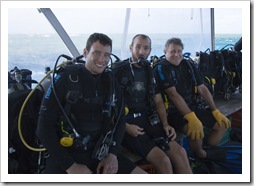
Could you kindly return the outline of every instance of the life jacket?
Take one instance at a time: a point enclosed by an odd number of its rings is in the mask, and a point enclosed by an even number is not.
[[[214,97],[221,95],[226,99],[230,99],[230,95],[235,92],[237,88],[239,88],[241,92],[241,62],[235,62],[240,60],[235,56],[234,58],[233,52],[230,52],[230,50],[225,50],[223,46],[223,49],[219,50],[210,51],[210,49],[208,49],[204,52],[201,51],[198,55],[199,57],[198,62],[198,66],[200,70],[200,72],[204,75],[206,82],[212,82],[213,88],[213,90],[209,89]],[[242,55],[238,55],[240,59]]]
[[[197,64],[190,58],[186,56],[184,56],[184,58],[182,62],[181,63],[183,66],[183,68],[187,69],[191,77],[191,83],[187,85],[184,86],[186,87],[182,87],[180,88],[184,91],[187,91],[185,95],[188,95],[183,97],[189,106],[196,107],[200,107],[204,108],[208,107],[204,104],[204,101],[200,95],[198,94],[197,87],[197,81],[194,72],[193,68],[197,68]],[[162,65],[168,69],[167,71],[170,72],[170,76],[171,76],[176,86],[179,86],[179,82],[177,80],[176,73],[172,64],[168,62],[165,58],[165,56],[161,56],[154,66],[155,69],[158,65]],[[175,107],[171,101],[170,100],[170,99],[165,92],[166,91],[161,91],[162,95],[164,101],[167,106],[166,107],[168,110],[169,111],[173,109],[174,111]],[[159,76],[163,76],[163,74],[156,74]],[[163,86],[162,84],[159,86]]]
[[[102,75],[101,79],[105,82],[105,87],[106,97],[100,97],[86,98],[83,94],[84,91],[80,79],[84,74],[81,74],[81,69],[84,68],[83,64],[75,64],[71,63],[67,64],[58,70],[57,73],[60,73],[64,71],[67,77],[67,82],[68,90],[64,104],[64,105],[59,104],[61,108],[62,112],[61,125],[62,134],[68,136],[67,138],[65,137],[60,140],[60,144],[68,148],[68,144],[69,139],[74,137],[76,145],[78,143],[79,148],[83,148],[84,139],[88,140],[91,138],[98,139],[92,154],[92,158],[100,160],[104,158],[111,145],[114,145],[113,138],[115,129],[118,123],[121,111],[123,108],[123,103],[121,108],[117,108],[116,101],[116,97],[115,82],[110,68],[107,67]],[[103,115],[103,118],[99,117],[95,118],[100,122],[104,117],[103,129],[99,131],[94,131],[89,134],[89,139],[87,137],[80,133],[79,129],[76,128],[75,123],[78,122],[73,113],[72,112],[72,108],[76,103],[79,104],[78,102],[82,102],[88,105],[92,110],[96,107],[103,108],[100,112],[101,116]],[[89,82],[89,78],[85,80]]]
[[[156,82],[155,77],[153,73],[153,70],[150,65],[152,65],[146,60],[144,60],[141,65],[140,63],[141,68],[138,70],[143,70],[146,76],[147,77],[138,77],[141,76],[137,73],[135,74],[136,78],[146,81],[144,86],[146,97],[141,96],[132,95],[134,90],[133,89],[135,80],[133,68],[135,68],[131,66],[130,59],[123,60],[125,61],[115,63],[113,66],[113,71],[118,79],[120,85],[123,89],[125,99],[128,99],[128,103],[125,103],[125,107],[126,105],[130,110],[130,112],[134,112],[147,111],[147,114],[151,114],[154,111],[155,107],[154,97],[155,93]],[[140,88],[142,88],[141,85]]]
[[[97,106],[102,107],[104,107],[102,111],[106,117],[111,117],[113,112],[117,115],[118,113],[117,109],[114,104],[112,98],[114,96],[115,92],[113,77],[110,69],[106,69],[104,73],[104,78],[103,76],[102,80],[105,81],[105,86],[106,98],[102,97],[86,98],[83,94],[84,91],[80,80],[81,74],[80,75],[82,67],[84,69],[83,64],[68,64],[59,69],[57,73],[61,73],[63,70],[67,75],[67,81],[68,91],[67,93],[65,102],[63,106],[65,112],[67,116],[72,117],[72,120],[75,121],[75,119],[72,113],[71,114],[72,106],[78,102],[82,102],[88,104],[90,109],[92,109]],[[62,118],[66,119],[66,116]]]
[[[240,93],[242,92],[242,52],[240,51],[236,51],[232,49],[225,49],[225,47],[223,47],[220,51],[222,52],[224,59],[225,63],[225,67],[228,71],[233,79],[230,86],[230,90],[232,91],[233,94],[238,88]]]

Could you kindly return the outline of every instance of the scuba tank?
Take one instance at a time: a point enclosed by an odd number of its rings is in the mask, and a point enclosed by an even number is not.
[[[38,89],[44,92],[47,91],[48,88],[52,81],[51,71],[50,67],[45,67],[45,73],[47,77],[43,80],[40,87],[38,87]]]

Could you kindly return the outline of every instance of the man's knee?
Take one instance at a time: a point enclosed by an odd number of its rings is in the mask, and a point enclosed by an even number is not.
[[[170,161],[168,157],[165,152],[160,149],[161,148],[156,147],[151,150],[146,158],[149,162],[153,162],[155,164],[164,165],[170,163]]]
[[[226,133],[227,129],[227,128],[223,126],[219,126],[218,123],[215,123],[215,124],[210,132],[213,132],[215,136],[217,133],[218,136],[222,136]]]
[[[174,142],[170,142],[169,145],[170,148],[169,153],[177,156],[181,155],[185,155],[183,156],[187,155],[186,151],[182,146],[177,143],[178,142],[172,141]]]
[[[137,166],[138,167],[136,167],[132,170],[131,174],[147,174],[147,172],[142,169],[141,168]]]

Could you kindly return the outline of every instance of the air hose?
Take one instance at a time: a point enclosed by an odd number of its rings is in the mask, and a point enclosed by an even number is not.
[[[28,144],[27,143],[24,138],[22,133],[21,126],[21,122],[24,109],[28,101],[32,95],[39,86],[41,86],[41,84],[44,80],[50,76],[51,72],[52,74],[54,70],[51,70],[51,71],[47,73],[47,74],[35,87],[28,95],[23,103],[23,104],[20,110],[18,121],[18,132],[21,140],[24,145],[29,149],[33,151],[38,151],[36,152],[44,151],[47,149],[45,148],[38,148],[32,147]],[[66,61],[65,61],[56,67],[58,68],[68,63],[69,62],[71,61],[68,60]]]

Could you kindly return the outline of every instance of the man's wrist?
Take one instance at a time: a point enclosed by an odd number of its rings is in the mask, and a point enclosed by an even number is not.
[[[165,127],[169,126],[168,122],[162,122],[163,127]]]

